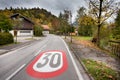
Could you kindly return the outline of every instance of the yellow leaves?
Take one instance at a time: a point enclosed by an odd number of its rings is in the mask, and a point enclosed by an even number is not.
[[[117,75],[116,71],[112,70],[111,68],[107,68],[105,64],[100,61],[96,61],[88,59],[84,59],[83,61],[86,67],[95,80],[117,80],[117,76],[115,75]]]
[[[112,75],[108,75],[109,78],[113,79],[113,76]]]
[[[78,21],[80,25],[92,25],[96,24],[94,19],[91,17],[86,15],[81,17],[80,17]]]
[[[90,62],[91,61],[87,60],[87,64],[90,64]]]
[[[50,22],[49,21],[48,26],[51,28],[52,27],[52,23]]]
[[[45,17],[45,15],[41,13],[40,16],[40,17],[44,19]]]

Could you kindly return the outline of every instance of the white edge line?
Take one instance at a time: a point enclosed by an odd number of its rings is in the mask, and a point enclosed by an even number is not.
[[[24,64],[20,67],[13,73],[11,75],[4,80],[9,80],[18,73],[21,69],[25,67],[26,64]]]
[[[74,60],[70,51],[67,45],[64,40],[60,38],[64,43],[67,49],[71,59],[74,66],[79,79],[80,80],[84,80],[77,66],[75,61]]]
[[[0,57],[12,54],[13,52],[17,52],[17,51],[25,48],[31,45],[27,45],[25,46],[24,46],[15,50],[13,50],[9,52],[6,53],[8,54],[4,54],[0,56]]]
[[[29,44],[27,45],[26,45],[22,47],[19,48],[19,47],[11,49],[12,50],[17,50],[15,49],[19,50],[29,46],[33,44]]]

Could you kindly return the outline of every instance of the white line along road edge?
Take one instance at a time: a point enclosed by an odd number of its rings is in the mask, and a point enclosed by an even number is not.
[[[21,69],[25,67],[26,64],[23,64],[22,66],[18,68],[18,69],[7,78],[4,80],[9,80],[18,73]]]
[[[71,59],[75,69],[78,76],[79,80],[84,80],[77,66],[75,61],[74,60],[72,55],[68,47],[68,46],[64,40],[59,37],[63,42],[65,45],[67,49]]]

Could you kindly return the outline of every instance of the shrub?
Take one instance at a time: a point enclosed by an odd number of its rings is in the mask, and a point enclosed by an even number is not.
[[[14,40],[12,34],[8,33],[0,33],[0,45],[9,44],[14,42]]]
[[[34,29],[34,35],[37,36],[42,36],[43,35],[42,32],[43,30],[41,26],[35,26]]]

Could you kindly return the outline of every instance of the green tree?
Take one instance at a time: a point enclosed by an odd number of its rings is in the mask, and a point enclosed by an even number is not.
[[[79,25],[78,32],[79,35],[86,36],[92,36],[93,34],[93,28],[95,28],[95,21],[92,17],[87,15],[84,15],[80,17],[78,21]]]
[[[117,14],[117,16],[115,20],[115,28],[113,30],[113,37],[116,39],[120,39],[120,9]]]
[[[12,25],[10,19],[3,14],[0,14],[0,32],[1,30],[5,32],[10,32],[8,31],[12,30]]]
[[[77,16],[76,21],[78,23],[80,17],[84,16],[86,13],[86,8],[82,7],[81,6],[77,12]]]
[[[67,34],[70,30],[70,25],[68,24],[68,20],[69,16],[68,13],[70,13],[66,10],[65,9],[63,15],[61,12],[59,15],[59,23],[60,21],[59,25],[59,29],[61,33],[65,34],[65,39]]]
[[[37,36],[42,36],[43,34],[42,35],[43,28],[40,26],[35,26],[34,29],[34,35]]]

